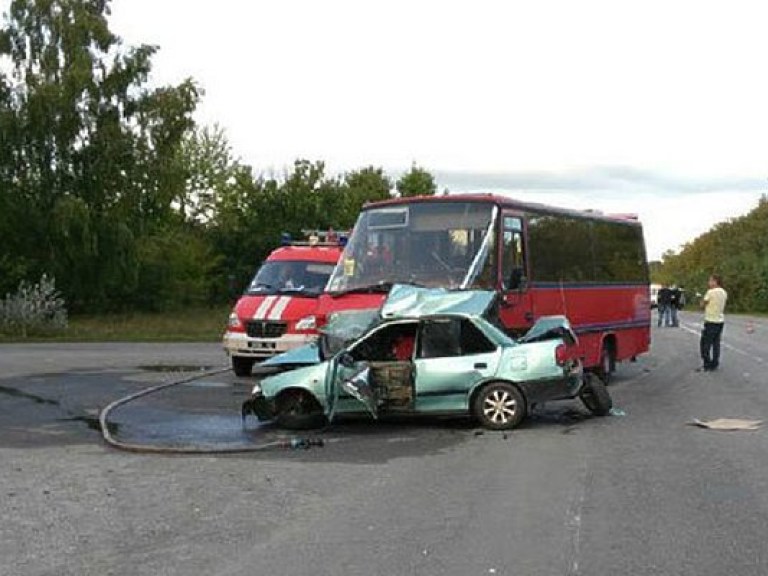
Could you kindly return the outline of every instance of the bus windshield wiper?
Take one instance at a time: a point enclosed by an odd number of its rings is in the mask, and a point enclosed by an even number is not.
[[[398,280],[396,281],[387,281],[361,286],[339,291],[330,292],[330,295],[335,298],[348,294],[359,293],[388,293],[394,284],[404,284],[419,287],[424,287],[424,285],[414,282],[402,280]]]

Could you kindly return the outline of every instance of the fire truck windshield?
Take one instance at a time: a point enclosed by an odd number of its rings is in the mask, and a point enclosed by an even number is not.
[[[344,252],[329,281],[328,291],[333,294],[371,290],[397,283],[407,283],[430,287],[463,288],[476,285],[485,272],[489,275],[487,259],[492,243],[492,231],[498,209],[490,203],[450,201],[405,203],[364,209],[358,218]]]
[[[289,293],[312,295],[319,295],[323,290],[333,268],[333,264],[319,262],[278,260],[265,262],[258,271],[246,291],[247,295],[269,295]]]

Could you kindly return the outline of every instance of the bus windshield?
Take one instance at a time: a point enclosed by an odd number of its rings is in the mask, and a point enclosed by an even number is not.
[[[358,218],[344,252],[329,281],[328,292],[335,294],[388,287],[395,283],[407,283],[430,287],[464,288],[477,284],[477,279],[485,275],[491,276],[488,254],[492,253],[493,237],[492,233],[497,211],[492,203],[448,201],[442,202],[419,202],[364,209]]]

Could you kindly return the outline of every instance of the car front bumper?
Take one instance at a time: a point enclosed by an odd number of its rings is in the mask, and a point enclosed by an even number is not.
[[[241,409],[242,417],[244,421],[248,414],[252,414],[256,416],[259,421],[267,421],[272,420],[275,416],[275,409],[274,402],[269,400],[261,393],[255,393],[250,398],[243,402]]]
[[[312,342],[316,339],[316,335],[306,334],[286,334],[278,338],[253,338],[244,333],[236,332],[225,332],[223,339],[223,348],[228,355],[258,359],[266,359]]]

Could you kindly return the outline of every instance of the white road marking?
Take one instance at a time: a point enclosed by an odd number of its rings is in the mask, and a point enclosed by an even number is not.
[[[763,358],[752,353],[748,352],[722,341],[721,344],[724,348],[762,364],[766,362]],[[698,324],[693,327],[680,323],[679,327],[687,332],[699,337],[701,332],[702,325]]]

